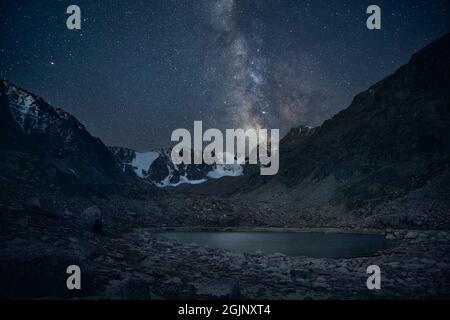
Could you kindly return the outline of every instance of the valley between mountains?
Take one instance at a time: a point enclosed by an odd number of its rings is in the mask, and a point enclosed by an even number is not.
[[[256,166],[175,165],[171,162],[169,150],[138,151],[119,146],[111,147],[91,135],[76,118],[62,109],[51,106],[43,99],[5,80],[0,80],[0,298],[173,299],[383,299],[450,298],[450,33],[414,54],[408,63],[354,98],[350,106],[317,127],[300,126],[291,130],[280,142],[280,172],[274,176],[261,176]],[[318,258],[259,252],[239,252],[184,243],[159,236],[158,231],[181,230],[269,230],[299,232],[307,230],[367,233],[381,235],[389,241],[389,246],[373,255],[360,257]],[[66,266],[77,264],[82,269],[83,290],[73,291],[66,290]],[[382,271],[382,290],[368,290],[366,267],[379,264]]]

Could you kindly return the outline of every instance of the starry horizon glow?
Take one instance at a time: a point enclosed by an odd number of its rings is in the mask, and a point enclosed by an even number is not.
[[[411,55],[433,40],[450,31],[449,1],[405,1],[281,1],[233,0],[187,1],[86,1],[0,1],[0,77],[42,97],[54,106],[62,108],[76,116],[94,136],[98,136],[108,145],[117,145],[143,150],[170,146],[170,133],[177,128],[192,128],[194,120],[202,120],[205,128],[280,128],[282,136],[290,128],[301,124],[318,125],[335,113],[347,107],[355,95],[386,76],[408,61]],[[366,28],[366,7],[377,3],[382,9],[382,30],[371,31]],[[82,30],[73,31],[66,28],[66,8],[73,3],[81,7]]]

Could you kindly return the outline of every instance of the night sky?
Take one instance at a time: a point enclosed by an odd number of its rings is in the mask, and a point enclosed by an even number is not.
[[[348,106],[353,96],[383,78],[408,61],[412,53],[450,30],[450,1],[381,0],[328,1],[248,0],[171,1],[167,0],[129,1],[43,1],[0,0],[0,77],[41,96],[51,104],[62,108],[76,116],[92,134],[99,137],[108,145],[118,145],[143,150],[169,146],[171,131],[177,128],[192,128],[194,120],[203,120],[205,128],[247,128],[251,127],[280,128],[283,135],[290,127],[302,124],[317,125],[338,111]],[[372,4],[380,5],[382,12],[382,30],[366,29],[366,8]],[[75,3],[81,8],[82,30],[68,30],[66,26],[66,7]]]

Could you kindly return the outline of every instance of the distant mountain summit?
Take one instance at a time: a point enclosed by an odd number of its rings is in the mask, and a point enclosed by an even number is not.
[[[30,153],[37,156],[41,159],[41,166],[48,170],[48,176],[63,181],[75,181],[81,183],[94,183],[98,184],[120,182],[124,181],[125,176],[107,147],[97,138],[93,137],[77,119],[63,110],[50,105],[41,98],[22,89],[4,80],[0,80],[0,150],[16,150]]]

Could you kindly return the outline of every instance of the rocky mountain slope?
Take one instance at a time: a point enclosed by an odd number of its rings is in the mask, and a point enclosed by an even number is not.
[[[358,215],[359,219],[369,215],[395,223],[399,219],[410,220],[414,223],[421,223],[428,219],[434,219],[437,225],[448,224],[450,208],[450,94],[449,86],[450,75],[450,34],[447,34],[413,55],[409,63],[399,69],[393,74],[356,96],[349,107],[313,130],[294,130],[280,142],[280,173],[272,178],[252,176],[240,190],[241,196],[270,203],[278,208],[291,207],[297,216],[320,214],[334,216],[352,212]]]
[[[26,161],[25,153],[38,159],[40,169],[44,170],[47,178],[58,183],[84,183],[107,184],[125,181],[125,177],[110,151],[99,139],[92,136],[78,120],[62,109],[52,107],[41,98],[15,86],[3,79],[0,83],[0,150],[3,154],[3,158],[1,171],[6,175],[13,174],[11,166],[18,165],[17,161]]]

